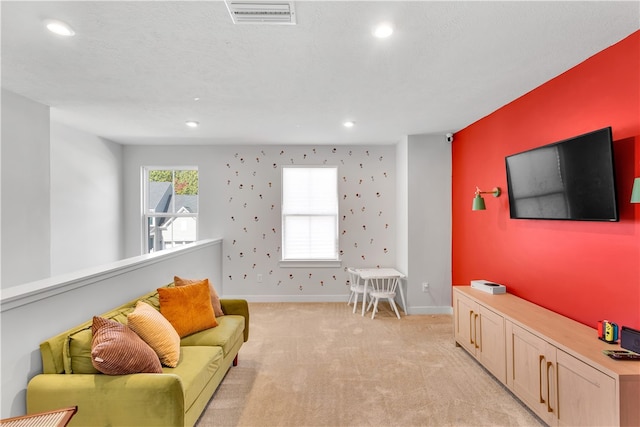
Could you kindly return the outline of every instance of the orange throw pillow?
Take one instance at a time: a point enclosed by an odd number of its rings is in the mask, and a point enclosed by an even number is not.
[[[213,285],[206,279],[187,279],[174,276],[174,282],[175,286],[181,286],[193,284],[201,282],[206,280],[210,287],[210,291],[211,301],[214,311],[215,316],[219,317],[224,315],[224,313],[221,306],[220,299]]]
[[[172,325],[181,338],[199,331],[218,326],[214,313],[210,297],[209,285],[208,280],[197,284],[168,288],[157,288],[160,304],[160,312]]]

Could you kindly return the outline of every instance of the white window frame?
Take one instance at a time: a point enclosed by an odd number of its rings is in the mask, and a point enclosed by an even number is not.
[[[339,208],[338,185],[338,167],[330,165],[286,165],[281,167],[281,215],[282,245],[281,258],[279,265],[285,267],[341,267],[341,262],[339,255]],[[285,169],[333,169],[335,172],[335,212],[327,213],[318,214],[302,212],[285,212]],[[333,256],[326,258],[308,258],[304,259],[292,258],[286,258],[285,255],[287,253],[286,246],[287,231],[286,222],[287,217],[292,216],[333,216],[335,234],[334,241]]]
[[[177,171],[193,170],[198,171],[197,166],[143,166],[141,170],[142,198],[141,204],[142,214],[142,231],[141,236],[142,240],[141,245],[143,255],[150,253],[149,240],[149,221],[151,220],[155,224],[156,218],[162,218],[166,217],[175,219],[178,218],[194,218],[196,223],[196,232],[195,241],[198,241],[199,227],[199,212],[200,208],[199,193],[200,184],[199,181],[199,171],[198,174],[198,191],[197,198],[198,212],[192,213],[181,209],[181,212],[175,212],[175,197],[171,198],[171,212],[152,212],[149,206],[149,171],[161,170],[172,171],[172,175]],[[173,191],[175,196],[175,189],[172,184]]]

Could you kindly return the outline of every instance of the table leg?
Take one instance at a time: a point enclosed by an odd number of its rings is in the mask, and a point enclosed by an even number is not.
[[[362,309],[362,316],[364,316],[365,312],[365,305],[364,301],[366,298],[369,279],[365,279],[364,284],[363,302]]]

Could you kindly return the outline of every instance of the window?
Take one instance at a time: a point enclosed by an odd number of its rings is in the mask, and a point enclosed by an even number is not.
[[[144,184],[144,201],[143,205],[144,233],[144,252],[149,253],[197,241],[198,215],[198,168],[184,167],[182,168],[143,168]]]
[[[338,261],[338,196],[337,167],[282,167],[282,261]]]

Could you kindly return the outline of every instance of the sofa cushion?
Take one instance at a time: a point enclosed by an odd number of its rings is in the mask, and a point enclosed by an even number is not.
[[[89,328],[81,330],[69,336],[68,339],[67,344],[64,349],[67,357],[69,366],[65,371],[66,373],[85,374],[95,374],[100,372],[93,366],[92,360],[91,349],[92,333],[90,327]]]
[[[157,291],[156,291],[149,293],[140,298],[138,301],[142,301],[148,304],[157,310],[159,310],[160,304],[159,299],[159,295]],[[174,287],[171,285],[167,285],[172,287]]]
[[[217,327],[198,332],[186,337],[182,338],[181,343],[183,349],[187,346],[218,346],[222,347],[225,356],[229,354],[236,342],[243,339],[243,335],[245,319],[242,315],[226,315],[217,319],[218,323]]]
[[[144,301],[138,301],[134,310],[127,315],[128,326],[154,350],[160,359],[162,364],[169,367],[175,367],[178,362],[180,354],[180,337],[171,324],[160,312]]]
[[[159,288],[158,291],[160,303],[160,312],[173,326],[180,337],[183,337],[208,328],[216,327],[217,323],[211,302],[208,280],[194,284],[171,288]]]
[[[208,279],[187,279],[176,276],[174,276],[174,282],[175,286],[183,286],[191,284],[195,284],[206,280],[209,285],[210,291],[210,296],[215,316],[218,317],[222,316],[225,314],[221,306],[220,299],[213,285]]]
[[[102,373],[110,375],[123,375],[137,373],[161,373],[162,369],[160,361],[155,351],[134,332],[125,325],[112,320],[93,316],[91,354],[94,367]]]
[[[190,347],[182,347],[180,360],[176,368],[163,367],[162,372],[168,374],[174,374],[180,377],[183,387],[185,395],[185,410],[188,410],[195,401],[215,373],[220,367],[223,357],[222,349],[219,347],[204,347],[194,346]]]

